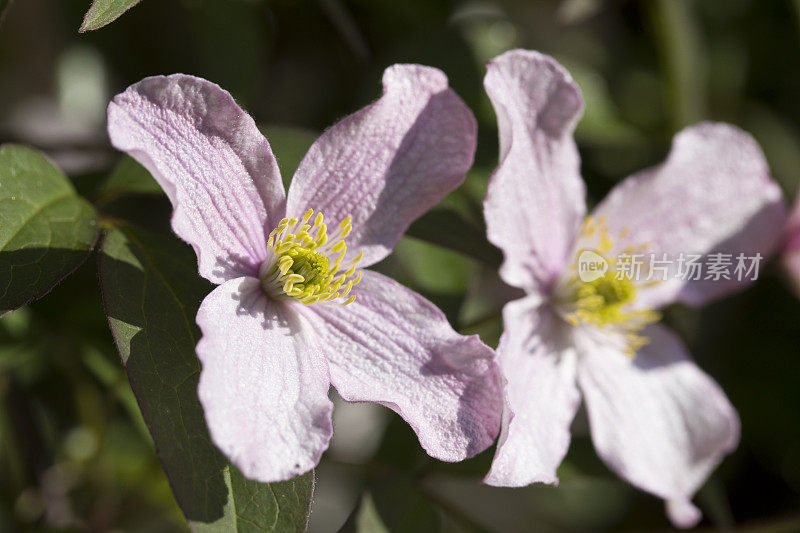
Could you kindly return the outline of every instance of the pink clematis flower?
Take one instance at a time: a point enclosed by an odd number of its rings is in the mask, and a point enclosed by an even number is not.
[[[794,290],[800,295],[800,193],[799,193],[793,210],[788,222],[783,254],[783,264]]]
[[[505,332],[497,352],[507,383],[505,413],[498,448],[486,483],[502,486],[521,486],[536,482],[557,482],[556,471],[569,446],[571,424],[583,396],[596,450],[609,467],[632,484],[666,500],[668,514],[676,525],[687,527],[699,521],[700,513],[689,501],[723,456],[738,445],[739,417],[718,385],[693,363],[679,337],[658,323],[658,308],[675,301],[697,306],[738,288],[745,282],[731,279],[684,281],[675,275],[656,283],[619,275],[622,263],[610,260],[642,249],[674,261],[683,252],[700,254],[725,253],[768,254],[774,250],[784,216],[781,193],[771,178],[761,150],[749,135],[730,125],[705,123],[678,133],[666,162],[626,179],[586,218],[585,188],[579,173],[579,157],[572,134],[584,106],[578,86],[555,60],[539,53],[519,50],[503,54],[489,63],[485,86],[499,119],[500,163],[490,182],[484,205],[489,239],[504,251],[505,260],[500,273],[506,282],[527,291],[524,298],[508,303],[504,309]],[[598,268],[584,281],[579,274],[579,257],[585,250]]]
[[[213,441],[247,477],[266,482],[286,480],[315,467],[332,434],[330,383],[345,400],[378,402],[393,409],[413,427],[427,453],[444,461],[459,461],[486,449],[498,433],[502,409],[500,375],[492,351],[476,338],[457,335],[438,307],[380,273],[355,270],[375,263],[388,255],[410,223],[461,183],[473,159],[477,134],[473,116],[437,69],[413,65],[398,65],[385,70],[383,97],[327,130],[308,151],[294,177],[287,198],[271,148],[250,117],[238,107],[229,93],[209,81],[185,75],[146,78],[115,97],[107,109],[111,142],[145,166],[165,190],[174,207],[172,226],[175,233],[195,248],[201,275],[219,286],[203,300],[196,319],[203,335],[196,349],[203,366],[198,392]]]

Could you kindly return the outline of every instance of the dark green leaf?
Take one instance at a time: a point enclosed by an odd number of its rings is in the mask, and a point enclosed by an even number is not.
[[[464,256],[442,247],[433,245],[427,242],[416,239],[402,238],[393,252],[395,261],[399,263],[403,271],[403,278],[407,278],[407,283],[420,291],[440,294],[463,295],[469,286],[475,275],[475,264]],[[406,279],[399,280],[406,283]]]
[[[17,145],[0,146],[0,314],[19,307],[31,300],[42,297],[83,262],[93,247],[97,235],[96,214],[92,206],[78,195],[65,175],[36,150]]]
[[[134,194],[163,194],[162,189],[148,171],[131,157],[125,155],[120,160],[106,180],[101,185],[97,195],[96,204],[106,204],[123,196]]]
[[[358,505],[353,511],[343,526],[338,533],[389,533],[390,531],[382,520],[371,495],[369,492],[364,492]]]
[[[367,516],[372,515],[373,520],[377,518],[392,533],[437,532],[441,530],[441,519],[435,507],[416,487],[413,480],[403,474],[397,473],[375,481],[371,485],[371,496],[367,503],[371,504]],[[358,532],[363,533],[369,530],[364,529]]]
[[[444,209],[436,209],[428,212],[412,224],[408,231],[407,235],[453,250],[473,258],[493,267],[499,266],[502,261],[502,253],[488,242],[483,231],[452,210]]]
[[[195,347],[200,335],[195,320],[197,308],[212,286],[196,274],[196,259],[190,248],[173,237],[153,234],[128,226],[119,226],[108,233],[103,242],[100,263],[100,274],[106,310],[113,335],[144,418],[149,428],[178,503],[195,531],[297,531],[306,527],[314,483],[313,472],[285,483],[262,484],[247,480],[222,455],[211,442],[196,391],[201,366],[195,355]]]
[[[85,16],[79,31],[84,32],[98,29],[114,21],[126,11],[140,2],[140,0],[93,0],[92,4]]]
[[[292,126],[270,125],[261,125],[259,128],[268,140],[279,165],[284,185],[288,189],[290,182],[302,159],[318,136],[312,131]]]

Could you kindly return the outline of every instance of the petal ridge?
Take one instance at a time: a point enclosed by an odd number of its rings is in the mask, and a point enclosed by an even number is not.
[[[285,196],[277,164],[267,141],[259,131],[252,118],[239,107],[228,92],[207,80],[180,74],[146,78],[115,97],[108,107],[108,129],[112,144],[133,157],[147,168],[166,193],[173,205],[172,228],[179,236],[193,246],[197,255],[201,275],[216,283],[245,275],[254,275],[266,252],[265,229],[284,216]]]

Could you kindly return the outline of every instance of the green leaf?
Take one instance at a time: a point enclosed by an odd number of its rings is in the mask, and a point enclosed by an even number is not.
[[[389,475],[372,481],[369,490],[363,493],[359,503],[341,529],[339,533],[413,533],[421,531],[437,532],[442,530],[440,516],[433,504],[415,487],[411,479],[402,475]]]
[[[399,263],[410,285],[427,292],[440,294],[463,295],[466,291],[475,275],[475,263],[464,257],[450,250],[417,239],[407,238],[402,238],[393,251],[395,261]]]
[[[450,249],[478,260],[492,267],[498,267],[502,261],[502,253],[488,242],[483,231],[454,211],[447,209],[435,209],[428,212],[412,224],[408,231],[407,235]]]
[[[61,280],[75,270],[85,259],[93,247],[97,235],[96,214],[94,208],[77,194],[66,176],[40,153],[30,148],[16,145],[3,145],[0,149],[0,314],[18,308],[31,300],[44,296]]]
[[[284,185],[287,189],[302,159],[319,135],[307,129],[291,126],[268,124],[270,125],[260,125],[259,128],[266,137],[277,160],[280,170]]]
[[[401,473],[371,482],[371,497],[375,512],[391,532],[402,533],[412,533],[421,531],[432,532],[441,531],[441,520],[437,511],[430,500],[425,497],[417,488],[414,480]]]
[[[140,2],[140,0],[94,0],[86,14],[79,30],[82,33],[86,31],[96,30],[114,21],[126,11]]]
[[[381,518],[370,492],[363,493],[360,502],[347,521],[341,529],[339,533],[390,533],[390,531]]]
[[[126,155],[121,158],[108,177],[101,185],[98,191],[96,201],[96,205],[104,205],[126,195],[145,194],[163,194],[163,190],[148,171],[131,157]]]
[[[150,233],[130,226],[117,226],[108,233],[103,241],[100,262],[100,276],[107,316],[133,390],[144,418],[149,428],[176,499],[194,531],[302,531],[307,524],[314,483],[313,472],[284,483],[263,484],[247,480],[212,444],[196,391],[201,368],[194,349],[201,335],[194,321],[198,306],[213,287],[196,273],[196,260],[190,248],[171,236]]]

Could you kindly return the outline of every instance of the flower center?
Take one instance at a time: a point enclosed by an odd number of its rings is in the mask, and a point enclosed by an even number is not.
[[[588,325],[620,333],[625,341],[625,352],[633,358],[636,351],[650,341],[638,333],[648,325],[660,320],[660,313],[651,309],[633,309],[640,286],[652,285],[652,281],[641,282],[630,273],[626,273],[615,257],[609,257],[609,253],[616,247],[602,218],[596,221],[588,216],[581,233],[582,242],[588,244],[596,240],[594,249],[582,249],[576,256],[576,260],[570,273],[556,288],[556,302],[563,318],[572,325]],[[628,247],[620,251],[620,257],[629,257],[638,247]],[[623,230],[619,237],[624,238],[627,232]]]
[[[628,329],[638,330],[651,322],[645,319],[653,316],[651,311],[632,311],[627,308],[636,300],[637,288],[633,281],[625,278],[618,279],[616,273],[608,272],[601,277],[589,282],[578,281],[573,288],[569,299],[572,305],[572,311],[566,314],[566,319],[576,325],[582,323],[600,326],[617,326],[621,325]]]
[[[295,299],[308,305],[320,302],[331,302],[346,305],[355,301],[355,295],[348,296],[353,287],[362,280],[362,272],[356,272],[356,265],[362,257],[363,253],[341,266],[347,250],[345,239],[352,229],[350,216],[340,223],[333,234],[329,237],[322,213],[318,213],[313,224],[309,223],[314,211],[310,208],[302,218],[284,218],[270,234],[267,243],[267,257],[258,272],[265,292],[274,299]]]

